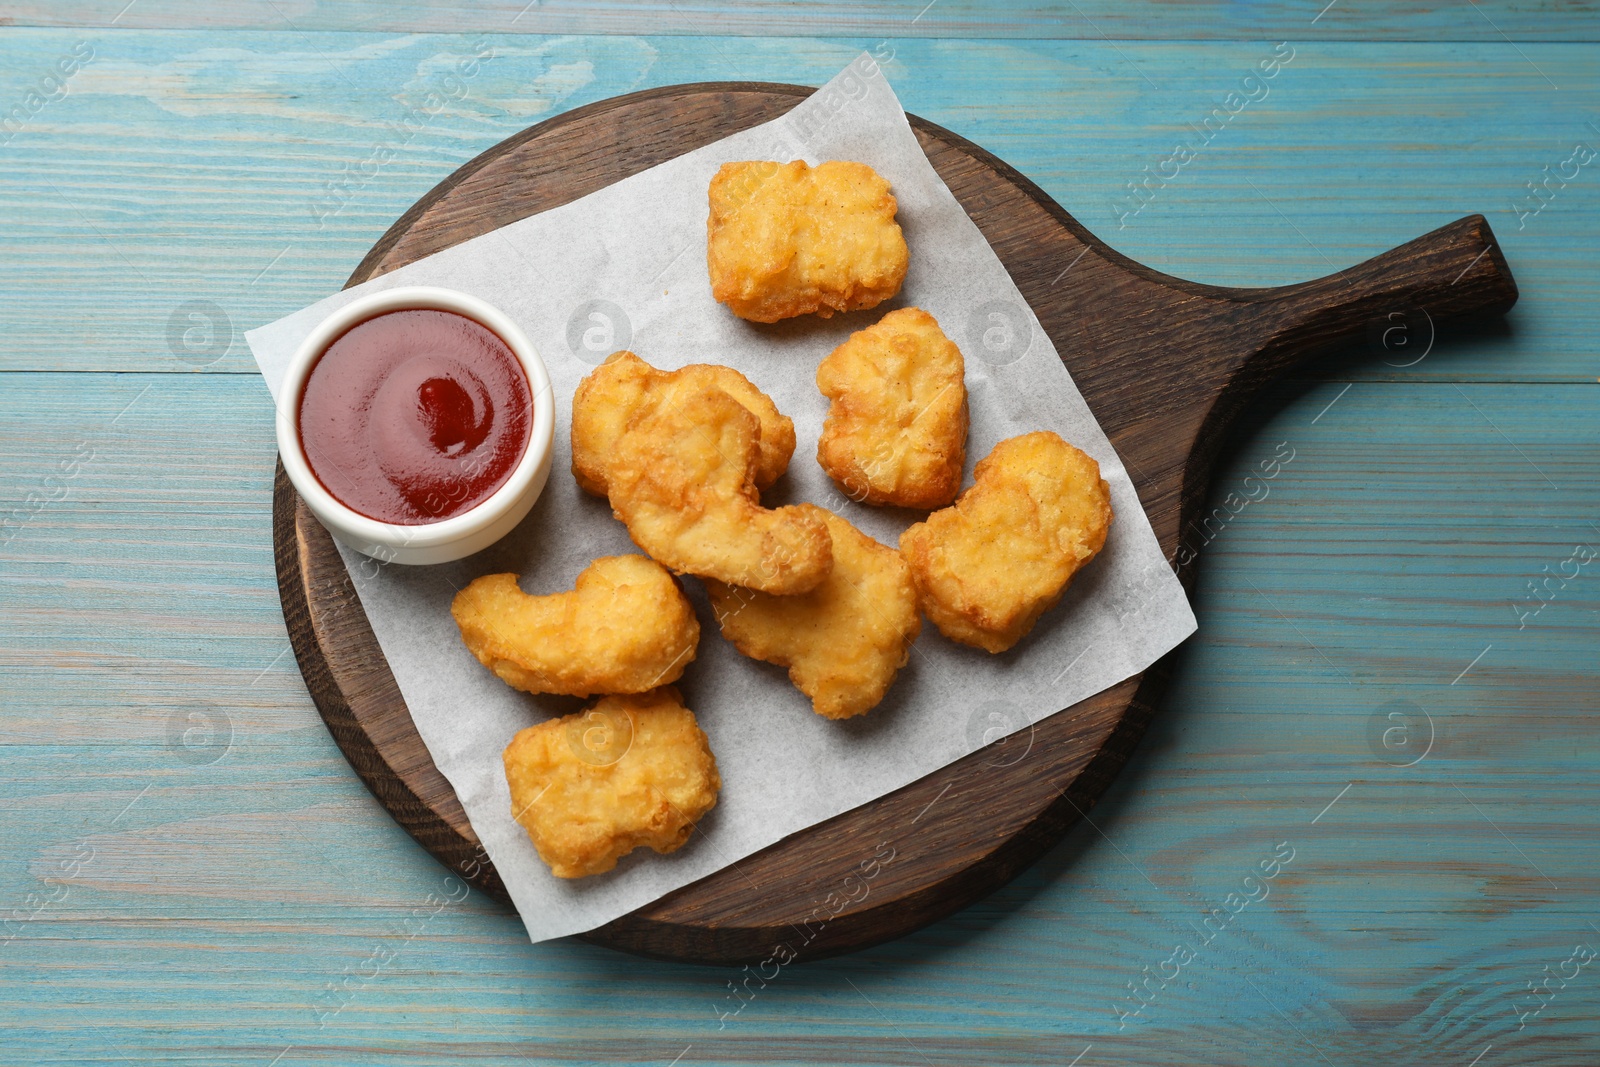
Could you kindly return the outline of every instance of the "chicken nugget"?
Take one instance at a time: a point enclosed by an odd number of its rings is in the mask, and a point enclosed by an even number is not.
[[[816,376],[817,386],[832,402],[817,448],[818,463],[853,500],[870,504],[929,509],[946,506],[956,497],[962,477],[968,421],[963,359],[958,347],[945,336],[934,317],[919,309],[907,308],[889,312],[877,324],[856,332],[820,363]]]
[[[596,496],[607,496],[606,466],[617,439],[629,425],[657,405],[678,403],[684,396],[710,387],[721,388],[760,419],[759,459],[755,479],[758,490],[767,488],[785,473],[796,444],[792,420],[780,413],[771,399],[734,368],[711,364],[692,364],[668,373],[656,369],[630,351],[619,351],[581,381],[573,398],[571,436],[573,473],[580,487]]]
[[[634,543],[670,569],[778,595],[804,593],[821,583],[833,565],[828,527],[819,518],[793,506],[770,510],[761,507],[753,478],[757,465],[759,423],[756,416],[720,389],[713,388],[690,394],[674,405],[661,405],[633,425],[617,441],[608,470],[610,498],[615,516],[626,524]]]
[[[700,631],[691,605],[667,569],[641,555],[628,555],[597,558],[578,575],[573,591],[536,597],[522,592],[513,573],[480,576],[458,593],[450,608],[465,644],[477,659],[508,684],[528,692],[586,696],[597,693],[638,693],[676,680],[695,655]]]
[[[898,293],[908,268],[908,250],[900,227],[895,221],[897,202],[887,182],[866,164],[832,160],[813,168],[799,160],[787,163],[741,162],[723,164],[709,187],[708,264],[714,298],[742,318],[766,323],[813,312],[821,316],[873,307]]]
[[[834,565],[828,577],[812,592],[795,596],[774,596],[708,581],[707,588],[724,636],[745,656],[787,667],[794,686],[811,698],[816,713],[836,720],[862,714],[881,703],[900,668],[904,666],[921,627],[916,590],[909,567],[899,552],[866,536],[844,519],[812,504],[797,505],[825,522],[831,535]]]
[[[684,846],[699,819],[714,807],[722,783],[707,739],[674,687],[667,686],[640,695],[604,697],[587,709],[522,730],[505,749],[503,757],[514,817],[523,827],[554,876],[568,880],[613,870],[619,858],[644,845],[663,855]]]
[[[975,483],[950,506],[905,530],[899,544],[913,571],[922,609],[948,639],[996,653],[1007,650],[1029,632],[1039,617],[1058,601],[1074,574],[1103,548],[1112,518],[1109,490],[1096,461],[1052,432],[1039,431],[1001,441],[975,468]]]

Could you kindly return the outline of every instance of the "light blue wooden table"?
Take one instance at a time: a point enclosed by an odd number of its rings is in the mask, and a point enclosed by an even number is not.
[[[1099,1064],[1575,1065],[1600,1061],[1600,870],[1595,716],[1600,710],[1600,157],[1600,17],[1593,2],[1246,4],[941,0],[878,4],[503,2],[475,7],[326,0],[14,0],[0,5],[0,1064],[562,1063]],[[1218,478],[1219,499],[1284,442],[1294,460],[1202,553],[1199,624],[1151,735],[1087,823],[1005,891],[913,937],[850,957],[787,969],[737,1016],[718,1023],[732,971],[646,962],[574,942],[530,946],[512,912],[453,884],[366,793],[331,741],[297,676],[279,611],[270,546],[271,406],[241,333],[334,290],[395,216],[459,164],[524,126],[582,104],[640,88],[712,78],[821,83],[861,49],[880,48],[907,108],[979,142],[1019,168],[1116,247],[1151,266],[1209,283],[1278,285],[1339,269],[1473,210],[1491,218],[1523,291],[1511,316],[1462,335],[1349,351],[1261,403]],[[1294,49],[1285,71],[1137,215],[1118,222],[1118,198],[1281,40]],[[460,55],[490,55],[383,167],[360,166]],[[1201,925],[1273,853],[1293,859],[1218,935]]]

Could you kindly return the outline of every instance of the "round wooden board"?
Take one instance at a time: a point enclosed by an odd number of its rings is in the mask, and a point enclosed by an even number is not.
[[[1207,478],[1228,424],[1260,385],[1294,361],[1348,342],[1390,311],[1424,307],[1433,321],[1510,308],[1517,291],[1485,220],[1471,216],[1333,277],[1277,289],[1228,290],[1167,278],[1109,250],[1024,177],[982,149],[939,126],[910,118],[929,159],[1004,262],[1128,467],[1161,545],[1187,585],[1193,582],[1193,554],[1179,542],[1204,500]],[[819,958],[895,938],[949,914],[1007,882],[1057,840],[1105,789],[1149,721],[1166,662],[895,792],[793,836],[584,936],[597,943],[653,957],[736,964],[767,959],[782,945],[802,958]],[[479,234],[581,197],[632,174],[784,113],[813,90],[761,82],[670,86],[589,105],[524,131],[463,166],[402,216],[351,275],[351,286]],[[506,898],[451,788],[421,742],[331,538],[299,500],[280,467],[275,487],[274,539],[283,606],[292,642],[309,689],[340,748],[380,802],[432,854],[487,893]],[[877,855],[868,892],[860,893],[859,865]]]

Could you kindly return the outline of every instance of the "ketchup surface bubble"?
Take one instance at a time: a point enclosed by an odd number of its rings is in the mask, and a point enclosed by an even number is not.
[[[423,525],[459,515],[490,497],[509,478],[530,443],[534,401],[526,374],[511,348],[496,334],[475,320],[449,311],[410,309],[380,314],[355,325],[334,340],[309,373],[299,404],[299,434],[306,458],[319,483],[342,504],[367,517],[396,525]]]

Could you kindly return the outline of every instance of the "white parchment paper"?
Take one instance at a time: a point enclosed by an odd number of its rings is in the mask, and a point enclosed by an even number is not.
[[[535,941],[590,930],[802,829],[881,796],[1142,670],[1193,632],[1197,624],[1119,460],[1007,272],[921,151],[894,93],[865,53],[833,81],[781,118],[670,161],[570,204],[511,224],[328,298],[246,335],[264,378],[275,395],[296,344],[329,312],[369,290],[417,284],[453,287],[490,301],[520,323],[548,365],[557,406],[556,448],[549,485],[525,522],[498,545],[461,562],[433,567],[387,566],[343,550],[365,610],[431,757],[453,785]],[[592,558],[636,550],[604,502],[580,493],[569,473],[570,402],[579,380],[615,349],[627,347],[664,370],[695,362],[726,363],[744,372],[794,420],[799,443],[788,475],[765,496],[769,506],[807,500],[829,507],[891,547],[918,513],[853,505],[833,485],[813,459],[827,404],[814,385],[816,364],[850,333],[902,305],[931,312],[965,353],[971,416],[967,471],[1001,439],[1049,428],[1097,458],[1112,489],[1115,520],[1105,550],[1021,644],[997,657],[950,643],[928,623],[886,701],[863,718],[834,723],[817,716],[781,669],[742,658],[722,639],[698,581],[685,579],[703,628],[698,657],[678,685],[709,737],[724,781],[719,801],[688,845],[670,857],[639,849],[609,874],[571,882],[553,878],[512,816],[500,754],[517,730],[582,706],[574,698],[530,697],[503,684],[466,652],[448,611],[455,591],[481,574],[514,570],[526,592],[565,591]],[[880,308],[823,321],[811,316],[767,327],[741,321],[711,299],[705,254],[708,183],[727,160],[865,161],[891,182],[912,259],[902,295]]]

